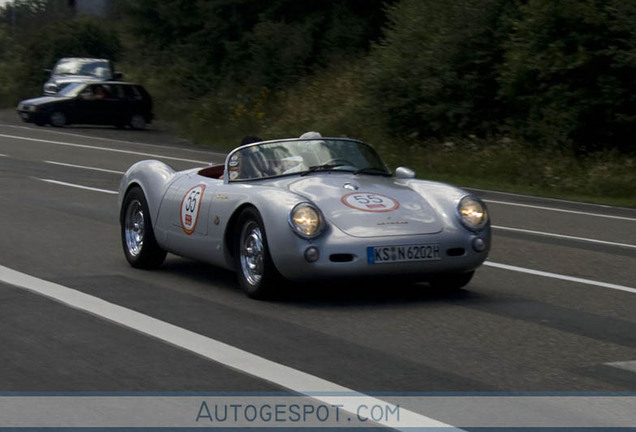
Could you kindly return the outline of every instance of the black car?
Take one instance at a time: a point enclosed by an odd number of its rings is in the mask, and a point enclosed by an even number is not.
[[[144,129],[153,119],[151,96],[141,85],[123,82],[113,82],[109,81],[96,83],[77,82],[67,85],[63,90],[52,96],[47,96],[20,101],[17,108],[18,115],[26,122],[32,122],[40,126],[47,124],[60,127],[70,124],[81,124],[114,125],[118,127],[130,126],[134,129]]]
[[[71,83],[80,81],[89,82],[93,82],[111,80],[121,80],[122,74],[114,71],[114,67],[111,61],[107,59],[95,58],[71,57],[68,57],[59,59],[52,70],[44,71],[51,75],[45,83],[43,89],[45,95],[51,95],[55,94]]]

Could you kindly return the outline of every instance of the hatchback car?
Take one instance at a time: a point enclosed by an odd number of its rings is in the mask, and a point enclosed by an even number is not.
[[[130,126],[134,129],[144,129],[153,119],[151,96],[141,85],[123,82],[113,82],[109,81],[96,83],[76,82],[70,84],[55,95],[35,98],[21,101],[18,105],[17,111],[22,120],[26,122],[32,122],[40,126],[47,124],[58,127],[73,124],[113,125],[119,127]]]
[[[121,80],[122,74],[114,71],[113,63],[108,59],[92,58],[69,57],[59,59],[52,70],[44,70],[50,75],[49,79],[45,82],[43,90],[45,95],[53,95],[71,83],[80,81],[91,82],[110,80]]]

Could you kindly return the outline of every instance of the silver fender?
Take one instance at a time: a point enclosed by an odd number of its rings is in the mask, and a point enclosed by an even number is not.
[[[157,220],[159,210],[163,196],[169,185],[174,179],[176,173],[174,169],[168,165],[158,160],[145,160],[136,163],[129,168],[123,176],[119,187],[118,204],[121,219],[122,206],[125,195],[129,188],[134,185],[138,185],[142,190],[146,198],[150,213],[151,221]]]

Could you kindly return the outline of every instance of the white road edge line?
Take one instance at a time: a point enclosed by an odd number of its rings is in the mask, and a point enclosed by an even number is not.
[[[106,138],[67,132],[56,131],[48,129],[47,128],[46,133],[85,139],[95,140],[99,141],[112,142],[129,145],[133,145],[145,147],[158,148],[181,151],[192,153],[198,153],[206,156],[213,155],[225,158],[226,154],[225,153],[187,148],[172,145],[158,144],[153,144],[110,138]],[[38,130],[31,127],[19,126],[0,123],[0,126],[4,127],[31,130]]]
[[[636,373],[636,361],[622,361],[620,362],[615,362],[605,363],[605,365],[614,367]]]
[[[109,190],[91,187],[80,185],[69,183],[59,181],[50,179],[44,179],[32,177],[37,180],[42,181],[49,183],[54,184],[70,187],[87,190],[110,194],[118,194],[118,192]]]
[[[50,161],[44,161],[45,163],[62,166],[90,170],[96,171],[123,175],[125,173],[121,171],[119,171],[100,168],[84,166],[60,162]]]
[[[621,216],[607,215],[602,214],[571,210],[554,208],[549,207],[524,204],[501,201],[493,200],[483,200],[484,202],[489,203],[504,205],[521,207],[552,211],[559,212],[589,216],[613,219],[632,221],[636,222],[636,218],[625,217]]]
[[[574,277],[548,272],[529,269],[521,267],[487,261],[482,265],[501,269],[523,273],[556,279],[583,284],[590,285],[617,290],[628,292],[636,294],[636,288],[629,287],[620,285],[596,281],[582,278]]]
[[[138,152],[129,150],[114,149],[110,148],[79,144],[32,138],[0,134],[0,137],[14,139],[43,143],[88,149],[106,151],[118,153],[130,154],[151,157],[160,159],[164,159],[180,161],[194,163],[198,164],[209,165],[211,161],[204,161],[189,159],[167,156],[160,155],[142,152]]]
[[[193,332],[146,315],[64,286],[40,279],[0,265],[0,281],[43,296],[73,308],[128,328],[191,352],[235,370],[275,384],[298,393],[303,394],[327,404],[340,406],[342,410],[356,415],[358,406],[363,403],[369,406],[379,404],[396,408],[393,404],[356,391],[298,370],[269,360],[219,341]],[[376,422],[381,425],[405,431],[415,427],[426,427],[451,428],[457,431],[462,430],[401,407],[399,407],[400,418],[395,420]],[[341,393],[333,395],[328,393]]]
[[[549,233],[537,231],[515,228],[508,227],[498,226],[493,225],[492,228],[499,230],[524,233],[536,235],[566,239],[586,242],[605,245],[623,247],[636,249],[636,245],[619,243],[587,238],[565,235],[553,233]]]
[[[596,207],[614,209],[630,210],[629,208],[614,206],[609,205],[575,201],[571,200],[546,197],[534,195],[527,195],[516,193],[499,191],[484,189],[476,188],[467,186],[462,188],[464,189],[481,192],[524,198],[540,199],[540,200],[556,202],[589,206]]]

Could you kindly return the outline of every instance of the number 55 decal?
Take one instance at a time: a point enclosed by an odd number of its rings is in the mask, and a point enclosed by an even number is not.
[[[399,206],[399,202],[390,197],[376,193],[356,192],[343,196],[341,200],[343,204],[354,209],[366,212],[390,212],[396,210]]]
[[[199,211],[203,195],[205,189],[205,185],[197,185],[186,192],[181,202],[180,215],[181,226],[186,234],[191,235],[195,230],[198,219]]]

